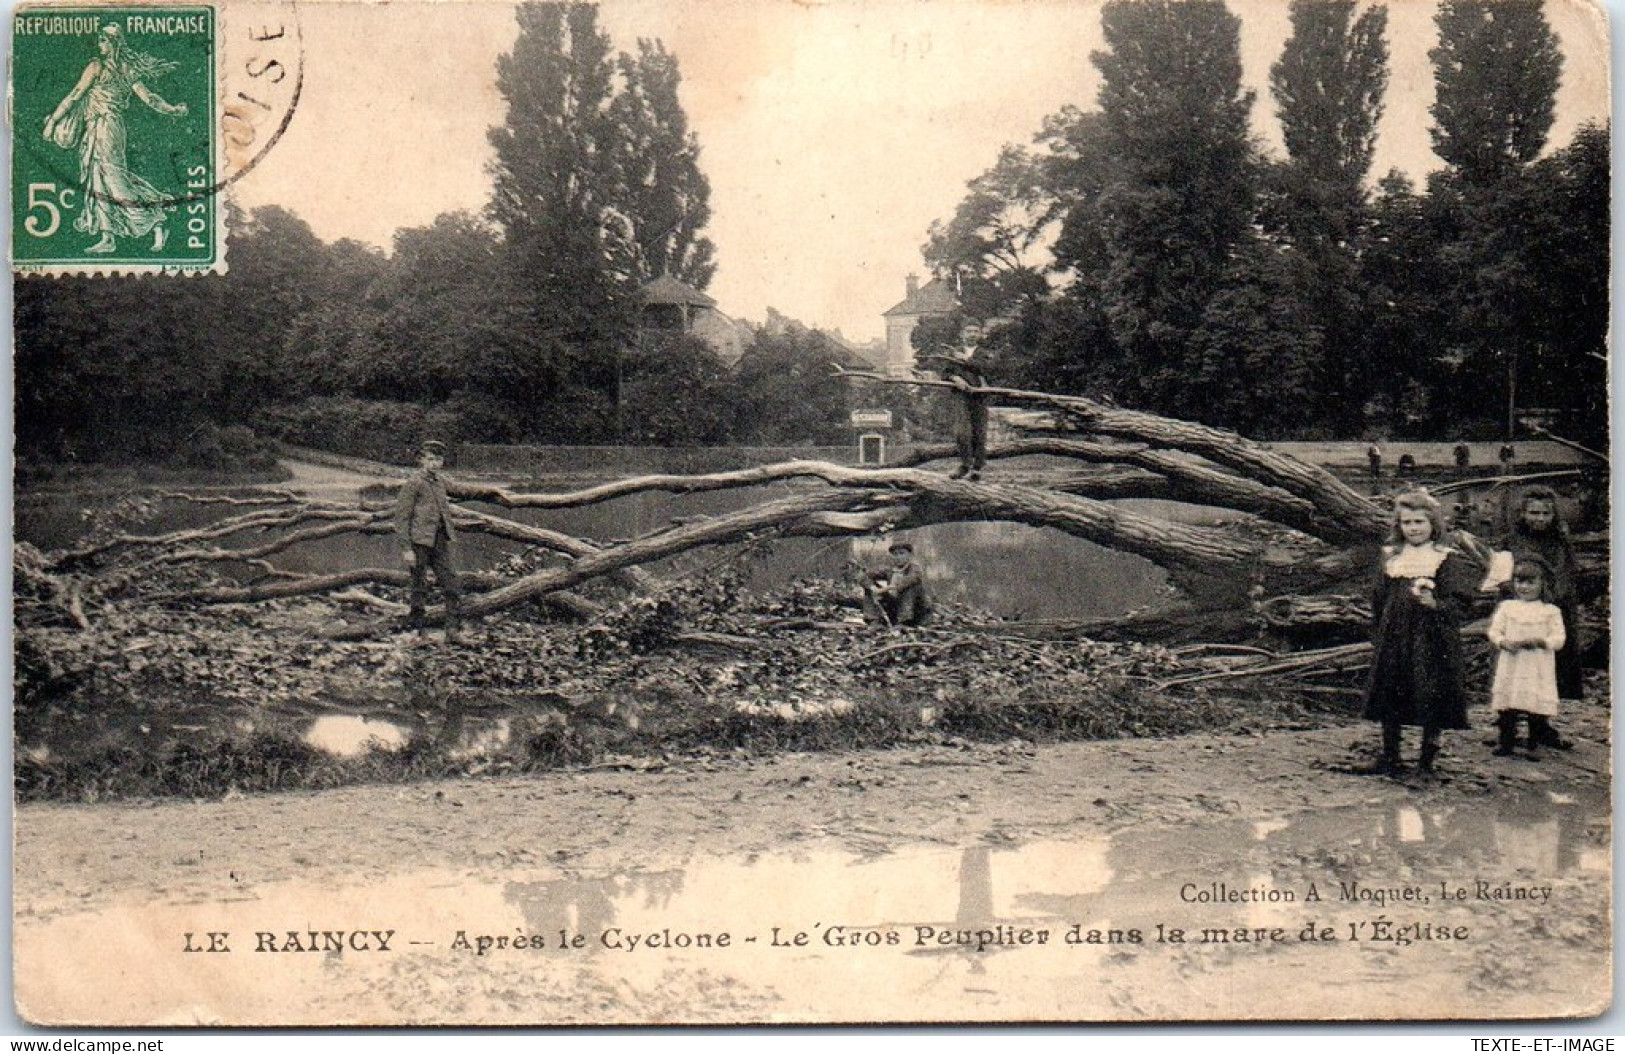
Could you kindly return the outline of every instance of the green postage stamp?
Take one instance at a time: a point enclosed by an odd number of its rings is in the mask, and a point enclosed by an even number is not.
[[[224,271],[223,152],[220,140],[216,11],[209,6],[51,6],[24,6],[14,12],[11,98],[13,267],[17,273],[187,273]]]

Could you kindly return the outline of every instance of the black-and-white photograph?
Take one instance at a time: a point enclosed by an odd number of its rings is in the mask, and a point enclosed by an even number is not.
[[[33,1029],[1183,1022],[1581,1021],[1609,1010],[1613,986],[1609,585],[1610,49],[1606,10],[1589,0],[618,0],[569,3],[142,1],[26,4],[12,9],[14,994],[17,1016]]]

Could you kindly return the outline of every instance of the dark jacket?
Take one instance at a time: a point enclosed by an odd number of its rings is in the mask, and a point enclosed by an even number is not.
[[[1572,545],[1557,526],[1537,534],[1519,522],[1501,541],[1501,548],[1512,553],[1514,558],[1539,557],[1553,572],[1553,580],[1549,583],[1552,601],[1562,613],[1566,639],[1564,646],[1557,652],[1556,661],[1559,695],[1565,699],[1580,699],[1583,691],[1583,672],[1580,656],[1583,645],[1578,618],[1578,566]],[[1502,586],[1502,597],[1512,597],[1511,582]]]
[[[1385,549],[1378,564],[1373,594],[1374,627],[1372,664],[1364,716],[1375,721],[1447,729],[1467,729],[1467,702],[1464,689],[1465,663],[1461,638],[1461,624],[1476,595],[1478,575],[1472,564],[1458,552],[1448,549],[1433,575],[1436,605],[1429,609],[1417,598],[1417,577],[1395,577],[1387,574],[1387,559],[1397,554],[1397,547]]]
[[[919,564],[911,560],[901,567],[892,569],[883,584],[877,584],[867,591],[865,603],[866,611],[872,619],[878,620],[881,612],[885,614],[885,620],[894,625],[919,625],[930,615],[931,609],[926,592],[923,572]]]
[[[436,472],[420,470],[407,480],[399,492],[394,514],[395,527],[404,544],[433,545],[442,529],[449,541],[455,536],[450,516],[450,506],[444,479]]]

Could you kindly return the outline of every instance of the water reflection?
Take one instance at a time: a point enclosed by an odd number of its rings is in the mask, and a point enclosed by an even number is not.
[[[1607,801],[1578,802],[1536,792],[1506,795],[1492,802],[1343,808],[1260,823],[1245,820],[1009,845],[980,842],[957,849],[906,845],[878,858],[825,850],[739,859],[695,858],[678,867],[505,884],[503,893],[533,931],[575,926],[586,932],[613,926],[705,925],[725,916],[737,930],[741,919],[759,915],[763,927],[804,919],[825,931],[835,922],[867,929],[899,928],[903,950],[922,954],[949,951],[974,958],[1018,944],[941,941],[942,933],[1044,925],[1148,930],[1155,920],[1217,904],[1230,920],[1259,923],[1301,906],[1308,883],[1317,883],[1335,912],[1338,882],[1388,885],[1479,873],[1545,881],[1564,875],[1608,874]],[[1234,890],[1291,890],[1293,899],[1216,902],[1205,897],[1215,883]],[[751,904],[727,894],[729,888],[750,888]],[[810,946],[845,946],[818,936]]]
[[[406,745],[414,736],[427,735],[433,721],[400,714],[329,714],[302,719],[301,738],[309,745],[338,757],[356,757],[372,749],[394,750]],[[446,711],[431,739],[435,752],[451,761],[467,761],[498,756],[511,746],[523,717],[504,707],[488,707],[476,714],[454,707]]]
[[[325,752],[341,757],[356,757],[373,749],[392,750],[405,745],[409,737],[407,729],[393,721],[350,715],[326,715],[314,719],[303,735],[304,741]]]
[[[1494,989],[1497,1015],[1539,1015],[1605,994],[1608,971],[1608,803],[1603,792],[1575,800],[1537,793],[1467,801],[1418,800],[1307,813],[1263,824],[1243,819],[1022,843],[974,835],[963,845],[903,843],[879,857],[819,846],[745,856],[674,852],[666,859],[601,868],[525,864],[525,854],[506,852],[450,870],[243,884],[211,896],[193,888],[184,897],[155,900],[147,892],[81,898],[58,890],[19,888],[15,938],[20,1000],[68,1019],[95,1017],[102,966],[138,1020],[188,1020],[200,992],[230,992],[282,1024],[403,1019],[420,1023],[559,1023],[571,1021],[724,1021],[775,1013],[790,1021],[1100,1019],[1370,1015],[1424,989],[1442,1006],[1465,1012]],[[1384,886],[1470,880],[1474,877],[1552,887],[1553,909],[1472,901],[1386,911],[1389,918],[1423,915],[1436,925],[1473,927],[1473,941],[1401,945],[1358,941],[1162,942],[1157,928],[1276,927],[1298,934],[1310,919],[1341,934],[1379,910],[1338,899],[1339,882]],[[293,918],[302,929],[389,928],[397,934],[392,956],[287,957],[271,964],[251,956],[175,956],[153,971],[151,950],[179,932],[276,930]],[[1286,903],[1221,903],[1192,895],[1213,888],[1294,890],[1300,899]],[[57,970],[61,948],[90,946],[100,934],[96,962]],[[1325,902],[1304,904],[1303,890],[1318,882]],[[151,933],[151,940],[106,941],[107,934]]]
[[[642,871],[599,877],[576,877],[544,881],[508,882],[502,888],[502,898],[518,909],[528,932],[551,937],[561,930],[582,934],[600,934],[615,924],[627,905],[635,912],[664,913],[683,890],[686,873],[680,869],[662,871]],[[599,940],[592,945],[592,953],[604,950]]]
[[[961,523],[938,525],[910,532],[932,596],[954,603],[989,610],[1001,618],[1022,619],[1090,618],[1119,614],[1166,601],[1169,587],[1165,573],[1142,558],[1109,550],[1052,529],[1007,524]],[[874,566],[885,563],[886,540],[862,539],[846,542],[839,558]],[[831,578],[839,571],[832,561],[816,573]],[[767,573],[782,573],[783,564]]]
[[[441,718],[428,719],[412,713],[374,709],[342,712],[315,706],[309,708],[287,705],[262,708],[208,704],[161,711],[73,711],[38,715],[16,730],[19,754],[36,763],[73,762],[133,747],[161,758],[183,745],[214,742],[242,742],[258,735],[288,736],[335,758],[357,758],[372,750],[398,750],[419,736],[431,735],[436,752],[450,761],[468,761],[499,756],[511,746],[524,715],[500,706],[474,715],[453,708]]]

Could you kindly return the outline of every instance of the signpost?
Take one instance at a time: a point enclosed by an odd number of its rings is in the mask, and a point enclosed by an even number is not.
[[[893,428],[893,416],[890,410],[878,410],[854,410],[850,412],[849,419],[852,426],[859,430],[858,443],[858,465],[883,465],[885,461],[885,434],[881,431]]]
[[[854,410],[850,412],[850,422],[854,428],[876,428],[889,429],[893,427],[893,413],[889,410]]]

